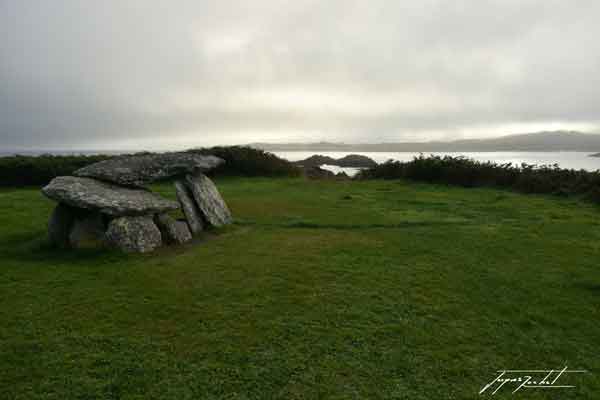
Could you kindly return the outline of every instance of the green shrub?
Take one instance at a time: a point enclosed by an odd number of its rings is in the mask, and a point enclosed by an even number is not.
[[[562,169],[555,165],[544,165],[540,166],[525,164],[519,166],[511,164],[497,164],[490,162],[479,162],[468,158],[447,156],[442,157],[433,155],[426,157],[421,155],[408,162],[389,161],[372,168],[361,171],[357,179],[405,179],[435,183],[444,183],[469,187],[478,187],[482,186],[508,188],[522,192],[529,193],[551,194],[565,196],[581,196],[600,204],[600,171],[592,172],[582,170]]]
[[[301,172],[300,169],[290,162],[280,158],[273,154],[266,151],[245,146],[217,146],[217,147],[194,149],[189,151],[204,154],[211,154],[223,158],[226,162],[210,173],[213,175],[254,176],[281,177],[290,177],[299,176]]]
[[[58,156],[45,154],[38,156],[25,156],[19,155],[7,157],[0,157],[0,186],[7,187],[28,186],[32,185],[39,186],[47,184],[50,180],[57,176],[65,175],[69,175],[74,171],[87,165],[110,158],[112,156],[106,155],[78,155]]]

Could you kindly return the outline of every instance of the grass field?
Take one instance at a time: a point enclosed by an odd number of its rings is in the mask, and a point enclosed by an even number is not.
[[[216,181],[237,220],[231,227],[205,235],[197,244],[176,248],[166,248],[149,255],[125,255],[113,252],[50,250],[45,241],[46,222],[53,205],[35,189],[0,190],[0,398],[5,399],[428,399],[465,399],[489,397],[477,393],[501,369],[586,369],[589,373],[569,375],[564,382],[578,387],[569,389],[526,389],[514,395],[503,389],[493,398],[560,399],[600,399],[600,207],[577,201],[483,189],[465,189],[394,181],[320,182],[297,179],[230,179]],[[166,196],[175,196],[168,184],[155,187]]]

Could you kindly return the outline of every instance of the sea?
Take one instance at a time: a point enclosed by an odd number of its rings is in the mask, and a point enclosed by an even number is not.
[[[600,157],[589,157],[594,153],[586,152],[433,152],[431,153],[422,153],[426,156],[430,155],[442,156],[447,155],[455,157],[461,156],[483,162],[490,161],[499,164],[505,164],[509,163],[520,166],[522,163],[540,165],[552,165],[557,164],[560,168],[593,171],[600,170]],[[290,161],[298,161],[307,158],[316,153],[334,158],[340,158],[350,154],[360,154],[368,157],[379,163],[385,162],[389,160],[402,161],[409,161],[421,154],[417,152],[332,152],[274,151],[276,155]],[[343,168],[335,166],[324,165],[323,168],[330,170],[336,173],[342,171],[350,175],[356,174],[360,169],[354,168]]]

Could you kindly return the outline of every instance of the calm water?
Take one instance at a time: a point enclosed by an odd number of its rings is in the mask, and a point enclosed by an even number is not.
[[[592,153],[582,152],[462,152],[448,152],[446,153],[423,153],[427,155],[431,154],[436,155],[464,156],[479,161],[490,161],[501,164],[511,163],[520,165],[522,163],[542,165],[547,165],[558,164],[560,168],[571,169],[582,169],[590,171],[600,170],[600,157],[588,157]],[[356,153],[344,152],[317,152],[319,154],[335,158],[339,158],[349,154],[360,154],[369,157],[375,161],[381,163],[391,159],[399,161],[409,161],[420,154],[416,152],[360,152]],[[316,153],[316,152],[273,152],[277,155],[290,161],[297,161],[307,158]],[[349,174],[355,174],[358,170],[354,168],[343,168],[332,166],[324,166],[324,168],[334,171],[334,172],[345,171]]]

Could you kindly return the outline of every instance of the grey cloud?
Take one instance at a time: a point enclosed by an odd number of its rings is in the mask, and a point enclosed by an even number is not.
[[[577,2],[532,0],[524,1],[275,1],[118,1],[86,2],[59,0],[51,1],[0,1],[0,147],[118,147],[133,144],[149,147],[174,143],[179,147],[219,143],[324,139],[342,141],[396,140],[487,135],[505,126],[562,123],[566,126],[599,126],[600,79],[599,2],[582,0]]]

